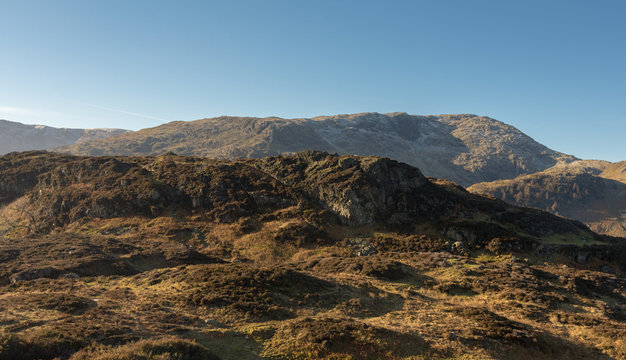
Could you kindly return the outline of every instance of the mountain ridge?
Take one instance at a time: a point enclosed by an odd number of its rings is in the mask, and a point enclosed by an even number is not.
[[[57,128],[44,125],[31,125],[0,119],[0,154],[3,154],[15,151],[42,150],[48,150],[60,146],[90,141],[127,132],[127,130],[120,129],[106,128],[77,129],[73,128]]]
[[[367,113],[288,119],[273,117],[260,118],[248,117],[221,117],[184,122],[172,122],[160,126],[91,142],[61,147],[54,150],[81,155],[157,155],[168,152],[180,154],[233,159],[239,157],[260,157],[309,150],[316,150],[344,154],[387,156],[423,169],[426,175],[455,181],[465,186],[478,182],[513,177],[546,169],[560,162],[574,162],[575,157],[554,151],[538,143],[512,126],[490,118],[464,114],[458,115],[437,115],[421,116],[398,112],[389,114]]]

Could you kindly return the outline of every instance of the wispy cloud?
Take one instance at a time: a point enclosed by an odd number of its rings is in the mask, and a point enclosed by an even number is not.
[[[48,121],[51,119],[63,117],[64,115],[58,112],[45,110],[0,105],[0,118],[4,118],[10,120],[24,121],[29,123],[34,122],[44,121]]]
[[[0,106],[0,114],[15,115],[32,116],[36,116],[44,114],[42,112],[33,110],[16,107],[8,106]]]
[[[596,124],[609,125],[622,124],[626,124],[626,120],[617,120],[613,121],[599,121],[595,122]]]
[[[167,122],[170,121],[170,120],[150,115],[133,112],[124,110],[106,107],[92,104],[84,104],[88,106],[99,109],[128,115],[145,118],[161,121]]]

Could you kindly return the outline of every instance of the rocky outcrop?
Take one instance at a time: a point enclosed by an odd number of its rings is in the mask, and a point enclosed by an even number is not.
[[[0,205],[5,205],[22,196],[28,191],[32,189],[38,182],[38,176],[49,171],[66,162],[76,159],[76,157],[72,156],[56,154],[51,154],[44,151],[32,151],[28,152],[8,154],[0,157]]]
[[[289,184],[301,188],[325,207],[338,215],[347,223],[353,225],[371,224],[383,220],[392,223],[411,222],[423,214],[424,204],[420,204],[417,194],[423,193],[432,185],[421,173],[418,169],[386,158],[346,156],[339,157],[320,152],[305,152],[288,158],[280,157],[267,158],[254,162],[260,169]]]
[[[59,276],[60,272],[59,270],[52,267],[44,267],[42,268],[37,268],[28,270],[24,270],[18,273],[11,276],[9,282],[14,283],[21,281],[32,280],[43,278],[55,278]]]
[[[33,205],[33,212],[39,223],[37,227],[41,229],[64,225],[86,217],[107,218],[136,215],[147,216],[156,216],[168,210],[202,211],[224,222],[231,222],[251,212],[294,205],[298,203],[298,196],[289,191],[285,186],[268,175],[252,167],[220,161],[172,156],[165,156],[156,158],[113,158],[109,157],[77,158],[67,163],[63,163],[38,177],[38,182],[29,196]]]

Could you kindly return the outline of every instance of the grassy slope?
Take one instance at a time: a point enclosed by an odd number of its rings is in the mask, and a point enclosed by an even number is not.
[[[600,175],[604,178],[611,179],[622,182],[622,183],[626,183],[626,161],[623,161],[615,163],[609,165],[604,169]]]

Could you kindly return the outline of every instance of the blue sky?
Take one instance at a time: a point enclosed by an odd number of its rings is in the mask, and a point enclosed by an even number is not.
[[[149,0],[65,1],[0,0],[0,119],[67,127],[118,127],[132,129],[155,126],[170,120],[187,120],[224,115],[303,117],[341,113],[403,111],[414,114],[473,113],[492,117],[515,126],[551,148],[585,158],[626,161],[626,0],[570,1],[367,1],[337,0],[163,1]]]

